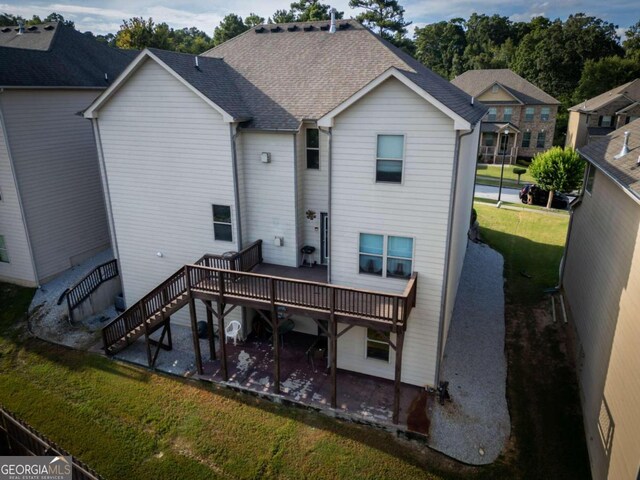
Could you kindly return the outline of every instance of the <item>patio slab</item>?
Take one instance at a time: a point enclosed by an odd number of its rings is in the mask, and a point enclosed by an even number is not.
[[[283,399],[304,406],[310,406],[333,416],[345,416],[356,420],[392,428],[397,428],[392,423],[394,381],[338,369],[337,375],[337,409],[330,409],[331,379],[325,364],[313,367],[306,357],[306,351],[315,340],[316,336],[293,332],[286,335],[281,353],[281,395],[273,394],[274,376],[274,360],[272,344],[269,340],[250,337],[246,342],[226,343],[229,382],[222,381],[219,338],[215,341],[217,360],[210,360],[208,340],[200,339],[204,374],[197,374],[190,326],[172,325],[173,351],[160,351],[155,369],[171,374],[223,384],[279,401]],[[426,417],[426,406],[419,401],[425,394],[423,388],[402,384],[399,424],[406,430],[408,424],[413,426],[412,430],[426,436],[428,425],[418,419]],[[147,367],[147,356],[144,338],[140,338],[132,345],[114,357]],[[160,332],[156,332],[152,337],[157,338]]]

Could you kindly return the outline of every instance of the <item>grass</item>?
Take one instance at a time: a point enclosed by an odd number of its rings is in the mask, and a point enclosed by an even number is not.
[[[25,336],[24,317],[33,291],[0,283],[0,403],[110,479],[231,478],[323,478],[420,479],[583,478],[584,457],[566,452],[572,448],[580,453],[581,417],[571,416],[577,395],[571,388],[571,370],[560,366],[554,331],[537,335],[513,332],[513,325],[528,325],[527,321],[512,322],[510,308],[522,304],[525,312],[542,298],[542,289],[557,284],[557,264],[561,255],[567,218],[523,210],[512,211],[476,203],[483,238],[505,256],[509,337],[506,344],[509,358],[509,401],[513,427],[510,448],[492,465],[480,468],[468,467],[410,443],[395,440],[387,433],[334,420],[311,412],[277,405],[263,400],[205,384],[159,374],[94,355],[55,346]],[[523,357],[518,351],[526,343],[534,344],[542,360]],[[530,373],[539,369],[554,382],[545,383]]]
[[[522,202],[516,203],[502,201],[502,205],[507,207],[507,209],[527,210],[534,211],[539,213],[548,214],[569,216],[569,210],[551,209],[547,209],[546,207],[535,205],[531,205],[520,203]],[[474,202],[482,204],[493,205],[495,206],[497,204],[497,200],[485,198],[475,197]]]
[[[501,166],[497,165],[478,164],[476,172],[476,183],[498,187],[501,173]],[[518,176],[513,172],[514,168],[526,168],[519,165],[505,165],[504,169],[503,186],[514,188],[520,188],[527,183],[535,183],[535,181],[528,172],[521,175],[519,185],[517,182]]]

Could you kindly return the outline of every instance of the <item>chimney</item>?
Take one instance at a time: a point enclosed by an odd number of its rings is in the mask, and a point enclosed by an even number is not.
[[[24,24],[21,20],[18,24],[18,35],[20,35],[24,33]]]
[[[335,33],[336,31],[336,21],[335,17],[336,9],[334,8],[332,8],[330,12],[331,14],[330,27],[329,32],[331,33]]]
[[[630,132],[626,131],[628,132],[624,132],[624,142],[621,150],[619,154],[614,157],[616,159],[622,158],[623,157],[629,153],[628,141],[630,134]]]

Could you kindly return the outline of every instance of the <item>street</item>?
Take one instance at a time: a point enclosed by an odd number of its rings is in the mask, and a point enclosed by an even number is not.
[[[475,197],[497,200],[499,187],[476,184],[475,189]],[[502,191],[501,200],[506,202],[517,203],[521,203],[518,195],[519,193],[519,189],[507,188],[503,187]]]

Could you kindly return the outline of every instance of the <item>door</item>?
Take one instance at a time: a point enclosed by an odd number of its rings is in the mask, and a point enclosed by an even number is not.
[[[507,149],[509,140],[509,136],[502,134],[500,140],[500,155],[504,155],[507,153]]]
[[[321,212],[321,238],[320,259],[322,265],[326,265],[329,256],[328,239],[328,214],[324,212]]]

